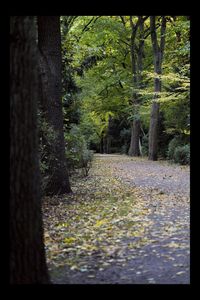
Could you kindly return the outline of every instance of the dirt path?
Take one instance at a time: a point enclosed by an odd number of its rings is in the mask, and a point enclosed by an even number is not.
[[[189,271],[190,267],[189,255],[190,251],[189,244],[189,191],[190,185],[189,174],[189,167],[183,167],[176,165],[171,165],[166,162],[154,162],[141,158],[130,158],[126,156],[112,155],[97,155],[95,159],[96,164],[90,175],[91,181],[94,176],[101,176],[106,181],[107,179],[105,170],[109,170],[110,177],[114,178],[120,183],[131,189],[137,199],[137,206],[135,205],[134,214],[138,208],[140,216],[142,213],[144,217],[138,219],[136,225],[147,224],[138,235],[120,235],[120,251],[109,256],[108,262],[104,261],[102,267],[102,256],[96,251],[84,258],[84,263],[82,268],[70,268],[62,264],[58,267],[50,265],[50,270],[53,282],[63,284],[69,283],[74,284],[98,284],[102,283],[111,284],[151,284],[155,283],[162,284],[188,284],[190,281]],[[100,170],[103,165],[104,169]],[[96,185],[98,193],[98,185]],[[131,219],[127,219],[129,223]]]

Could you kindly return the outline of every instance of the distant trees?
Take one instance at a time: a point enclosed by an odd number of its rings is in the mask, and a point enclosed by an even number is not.
[[[10,132],[10,284],[44,284],[49,283],[49,278],[45,258],[45,253],[43,239],[43,230],[41,206],[40,179],[38,159],[38,151],[37,134],[36,117],[37,101],[40,96],[38,90],[38,78],[36,40],[36,26],[34,17],[24,16],[14,16],[10,18],[10,119],[11,123]]]
[[[60,16],[37,16],[38,24],[38,44],[40,59],[40,72],[42,84],[42,99],[41,104],[43,116],[48,125],[54,130],[54,142],[46,146],[49,162],[49,169],[50,171],[48,183],[45,189],[47,194],[59,194],[71,192],[65,154],[65,149],[63,127],[63,118],[61,92],[61,44],[60,21]]]
[[[181,16],[104,16],[98,17],[88,16],[68,17],[61,17],[63,66],[63,100],[65,123],[65,133],[69,132],[74,123],[88,129],[83,132],[93,149],[108,152],[116,151],[136,156],[141,155],[147,155],[150,159],[155,160],[161,156],[167,158],[168,144],[175,134],[189,135],[189,126],[186,120],[189,115],[189,64],[188,59],[189,47],[189,22],[187,17]],[[112,133],[117,122],[119,126],[118,136]],[[124,132],[126,136],[126,146],[124,142]],[[166,23],[168,24],[166,36]],[[111,115],[111,121],[107,118]],[[165,50],[165,41],[167,45]]]
[[[83,77],[78,74],[74,74],[75,82],[80,89],[78,95],[82,102],[81,113],[84,109],[84,116],[92,115],[93,125],[98,124],[97,128],[104,128],[99,131],[101,138],[101,150],[106,149],[107,133],[116,121],[119,122],[120,128],[117,139],[111,133],[109,137],[110,151],[122,152],[134,156],[147,155],[150,160],[155,160],[159,157],[167,158],[168,144],[175,135],[182,135],[185,142],[189,136],[189,123],[187,119],[189,115],[189,53],[190,49],[189,32],[190,25],[187,16],[116,16],[109,17],[103,16],[94,23],[92,28],[83,33],[77,45],[74,35],[78,37],[91,17],[79,17],[68,33],[68,37],[74,44],[71,63],[75,68],[88,56],[98,54],[102,59],[84,71]],[[106,116],[110,111],[113,115],[111,125],[106,118]],[[119,139],[126,131],[126,145],[123,144],[123,138]],[[82,116],[79,122],[84,122]]]

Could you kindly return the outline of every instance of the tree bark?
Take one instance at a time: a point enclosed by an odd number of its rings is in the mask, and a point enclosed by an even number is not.
[[[133,123],[131,133],[131,141],[129,151],[129,155],[132,156],[140,156],[139,140],[140,132],[140,120],[134,120]]]
[[[107,136],[104,136],[103,139],[103,154],[107,154]]]
[[[103,153],[103,134],[101,134],[100,143],[100,148],[99,146],[100,152],[102,155]]]
[[[40,183],[38,153],[36,118],[37,101],[39,96],[38,89],[38,82],[36,42],[36,30],[34,17],[24,16],[14,16],[10,18],[10,118],[11,122],[10,133],[11,144],[10,145],[10,284],[43,284],[50,283],[46,264],[43,237],[43,225],[42,221]]]
[[[131,59],[132,67],[133,83],[133,87],[139,88],[141,87],[142,75],[141,75],[143,67],[143,50],[144,46],[143,31],[144,21],[142,17],[138,15],[138,19],[136,24],[134,25],[131,18],[130,19],[132,29],[131,42]],[[139,103],[140,101],[138,92],[134,92],[133,95],[133,100],[132,100],[136,116],[132,123],[131,136],[131,140],[129,149],[128,154],[131,156],[140,156],[139,140],[140,134],[140,120],[138,115],[139,111]],[[138,50],[136,50],[136,43],[135,45],[136,34],[139,27],[140,38],[138,48]]]
[[[50,159],[50,167],[51,171],[49,183],[46,189],[46,194],[62,194],[71,192],[69,179],[65,155],[65,148],[63,126],[63,118],[61,92],[61,42],[60,23],[59,16],[38,16],[38,44],[40,56],[40,72],[42,83],[42,109],[47,122],[54,130],[56,136],[55,139],[55,143],[51,145],[48,150]]]
[[[165,39],[166,21],[165,17],[162,17],[161,31],[160,46],[158,43],[156,31],[155,20],[155,16],[150,16],[150,21],[151,37],[153,50],[154,62],[154,69],[156,76],[154,80],[154,92],[155,92],[153,101],[151,109],[150,125],[149,132],[149,157],[148,155],[149,160],[157,160],[158,148],[158,136],[159,116],[159,102],[157,101],[159,97],[159,93],[161,92],[161,80],[159,76],[162,72],[162,63],[165,43]]]
[[[112,121],[112,117],[109,115],[108,125],[106,137],[106,153],[109,154],[111,153],[111,139],[112,131],[111,133]]]
[[[109,135],[107,135],[106,144],[106,153],[109,154],[111,153],[111,136]]]

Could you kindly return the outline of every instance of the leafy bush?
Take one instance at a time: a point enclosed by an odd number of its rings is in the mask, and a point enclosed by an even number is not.
[[[126,129],[128,128],[123,128],[120,132],[120,141],[118,141],[124,145],[121,146],[120,153],[123,154],[128,154],[129,147],[130,145],[131,134],[131,130],[130,128]]]
[[[183,165],[190,164],[190,146],[188,143],[187,145],[181,146],[179,146],[175,149],[174,154],[174,161],[175,163],[179,163]]]
[[[131,135],[131,129],[130,128],[126,129],[128,128],[123,128],[120,132],[120,136],[122,140],[126,142],[126,141],[130,141]]]
[[[144,135],[142,138],[142,155],[147,156],[148,154],[148,135]]]
[[[170,160],[173,160],[174,162],[174,154],[177,147],[182,146],[183,146],[183,143],[179,137],[175,137],[169,142],[167,154],[167,158]]]
[[[66,154],[68,166],[70,173],[71,173],[76,169],[82,169],[84,176],[87,176],[90,168],[91,168],[91,165],[93,157],[93,151],[88,149],[87,144],[85,138],[82,133],[80,128],[76,125],[73,125],[71,129],[68,133],[65,134],[66,146]]]
[[[84,149],[83,149],[80,161],[80,166],[83,170],[84,174],[84,176],[88,176],[89,171],[92,165],[93,153],[93,151],[86,148]]]
[[[48,150],[56,141],[57,134],[56,133],[52,126],[50,126],[47,122],[42,116],[40,111],[38,111],[38,119],[39,139],[39,164],[41,176],[41,185],[42,193],[45,194],[46,189],[50,181],[51,175],[51,168],[50,170],[51,161],[55,159],[50,154]]]
[[[167,158],[171,160],[176,163],[183,164],[181,165],[190,164],[190,144],[185,144],[186,140],[185,142],[184,138],[178,137],[174,137],[170,142],[168,146]]]
[[[128,152],[128,144],[124,144],[121,148],[121,149],[120,153],[123,154],[127,154]]]

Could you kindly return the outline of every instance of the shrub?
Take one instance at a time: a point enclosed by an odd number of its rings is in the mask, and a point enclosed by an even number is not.
[[[81,156],[80,162],[80,166],[83,170],[84,176],[88,176],[89,171],[92,165],[93,153],[93,151],[86,148],[87,149],[83,149]]]
[[[183,143],[179,137],[174,137],[169,143],[167,153],[167,158],[170,160],[174,160],[174,154],[177,147],[182,146],[183,146]]]
[[[123,128],[120,132],[120,138],[125,142],[129,142],[131,137],[131,129],[130,128],[126,129],[128,128]]]
[[[191,145],[187,144],[183,146],[179,146],[175,149],[174,154],[174,161],[175,163],[179,163],[183,165],[190,164],[190,146]]]
[[[168,146],[167,157],[169,159],[176,163],[182,164],[183,165],[190,164],[190,145],[186,139],[183,138],[185,137],[174,137],[170,142]]]
[[[41,176],[41,185],[42,193],[45,194],[46,189],[50,181],[52,174],[51,175],[52,170],[50,169],[51,161],[55,159],[49,154],[49,150],[48,150],[56,141],[57,134],[56,133],[52,126],[50,126],[44,118],[39,109],[38,113],[38,117],[39,141],[39,164]]]
[[[144,135],[142,138],[142,155],[147,156],[148,154],[148,135]]]
[[[84,176],[87,176],[90,168],[91,168],[91,164],[93,156],[93,151],[88,149],[86,141],[84,136],[81,131],[81,130],[77,125],[73,125],[71,129],[68,133],[65,134],[65,138],[67,146],[66,147],[66,154],[68,166],[68,168],[71,174],[75,169],[82,169]]]
[[[128,154],[128,144],[124,144],[121,148],[120,153],[123,154]]]

